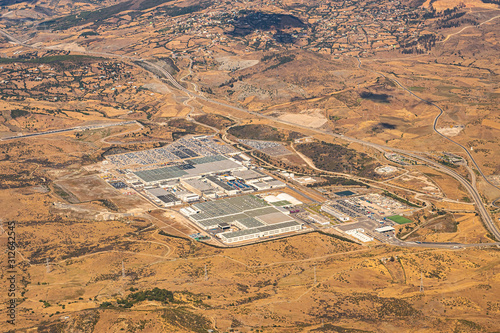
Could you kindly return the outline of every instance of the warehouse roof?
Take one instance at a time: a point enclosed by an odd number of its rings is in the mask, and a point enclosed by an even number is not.
[[[207,174],[208,173],[213,173],[236,169],[241,167],[241,165],[233,161],[232,161],[221,155],[214,156],[210,156],[192,159],[182,164],[147,170],[138,171],[132,172],[145,182],[153,182],[170,179]]]
[[[235,238],[243,236],[257,234],[269,231],[282,229],[285,228],[291,227],[295,227],[300,225],[301,224],[295,221],[288,221],[290,222],[285,222],[272,225],[263,226],[251,229],[246,229],[237,231],[227,232],[220,235],[222,235],[227,239]]]
[[[247,218],[239,219],[238,218],[238,222],[246,228],[248,229],[257,227],[264,226],[264,223],[263,223],[252,217],[245,217]]]
[[[214,190],[214,186],[213,188],[210,184],[199,179],[186,179],[188,180],[183,180],[185,183],[203,192],[203,191],[207,191]]]
[[[242,171],[235,171],[232,173],[234,177],[240,178],[244,180],[249,180],[262,178],[262,177],[266,176],[266,175],[260,172],[253,170],[244,170]]]
[[[245,195],[247,196],[234,197],[226,199],[214,201],[209,201],[193,205],[194,208],[200,211],[200,213],[190,216],[196,220],[199,220],[224,216],[238,214],[250,210],[266,207],[268,207],[268,204],[252,195]]]
[[[154,188],[152,189],[148,189],[147,191],[153,195],[159,197],[157,196],[167,195],[171,193],[162,188]]]
[[[376,228],[375,231],[381,233],[391,231],[396,231],[394,230],[396,229],[391,226],[383,226],[385,227]]]
[[[170,193],[166,195],[161,195],[157,198],[166,203],[177,202],[181,200],[174,195]]]
[[[268,214],[259,216],[259,220],[263,221],[264,223],[269,225],[288,221],[293,221],[294,219],[288,215],[286,215],[280,211],[275,211],[275,212]]]

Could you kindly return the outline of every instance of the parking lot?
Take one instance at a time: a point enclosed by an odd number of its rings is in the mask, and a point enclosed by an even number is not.
[[[120,167],[132,165],[145,165],[158,164],[177,161],[202,156],[213,156],[223,154],[231,154],[237,152],[235,148],[224,144],[212,136],[192,136],[188,138],[182,138],[167,146],[143,151],[132,152],[121,154],[106,156],[107,160],[115,165]]]

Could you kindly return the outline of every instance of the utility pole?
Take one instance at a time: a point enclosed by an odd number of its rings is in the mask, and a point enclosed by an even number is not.
[[[122,259],[122,278],[125,278],[125,273],[124,262]]]
[[[423,272],[421,272],[421,279],[420,288],[420,292],[422,293],[424,292],[423,279]]]
[[[49,273],[50,273],[50,271],[49,258],[46,258],[46,272]]]
[[[205,276],[205,280],[208,280],[208,278],[207,265],[205,264],[204,270]]]

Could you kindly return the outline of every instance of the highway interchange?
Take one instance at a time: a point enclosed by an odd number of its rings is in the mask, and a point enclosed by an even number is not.
[[[189,90],[180,85],[170,73],[161,67],[143,59],[130,56],[100,52],[93,52],[87,51],[79,53],[95,56],[101,56],[131,61],[137,63],[142,63],[149,67],[153,68],[164,76],[162,79],[166,79],[174,88],[185,93],[191,99],[198,99],[227,108],[250,114],[256,117],[261,118],[268,119],[275,122],[330,136],[339,139],[368,146],[383,152],[390,151],[409,156],[415,159],[425,162],[428,166],[447,174],[454,178],[464,186],[471,196],[479,213],[486,227],[495,239],[500,240],[500,230],[489,214],[475,185],[475,176],[473,171],[469,166],[468,169],[472,179],[472,184],[466,179],[455,171],[439,163],[420,155],[421,152],[409,151],[397,148],[382,145],[334,133],[331,131],[312,128],[289,122],[242,108],[207,98]],[[439,118],[444,112],[439,106],[418,96],[408,89],[397,80],[393,78],[389,78],[414,97],[424,102],[437,108],[440,112],[435,119],[433,125],[434,131],[442,137],[461,147],[467,154],[481,175],[488,183],[496,188],[500,189],[489,181],[483,173],[471,154],[465,147],[442,134],[437,130],[436,126]],[[487,244],[461,244],[419,243],[411,242],[395,241],[393,245],[404,246],[412,246],[435,247],[452,248],[478,246],[492,245],[492,243]],[[82,128],[76,128],[58,130],[18,136],[6,138],[9,139],[17,139],[29,136],[43,135],[74,130],[82,130]],[[20,41],[0,28],[0,33],[15,43],[27,47],[41,49],[45,49],[42,47],[35,47]],[[361,62],[358,57],[358,68],[361,69]],[[118,124],[102,125],[100,126],[114,126]],[[376,72],[377,74],[388,77],[381,73]],[[499,197],[493,204],[500,199]],[[153,74],[158,77],[156,73]],[[500,243],[493,243],[499,245]]]

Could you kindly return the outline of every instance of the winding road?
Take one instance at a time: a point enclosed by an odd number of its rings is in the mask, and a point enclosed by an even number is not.
[[[479,26],[480,26],[498,18],[500,18],[500,14],[496,16],[491,18],[485,21],[484,21],[476,26],[467,26],[463,28],[459,31],[448,35],[444,40],[437,42],[438,43],[446,43],[452,36],[460,34],[467,29],[472,28]]]

